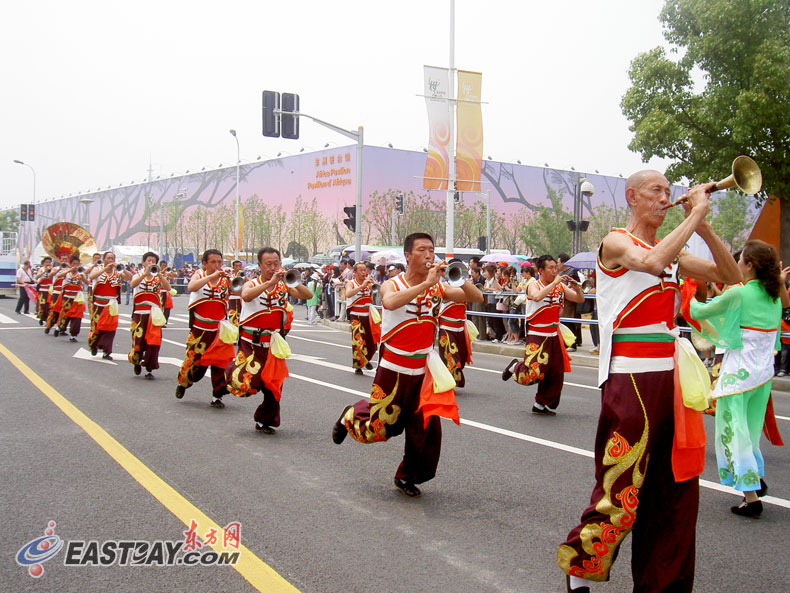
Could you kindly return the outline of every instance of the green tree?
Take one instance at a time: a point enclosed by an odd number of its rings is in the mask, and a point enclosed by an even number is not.
[[[523,226],[521,234],[521,239],[530,253],[535,255],[550,254],[556,257],[559,253],[571,251],[572,237],[571,232],[567,229],[566,220],[571,219],[573,215],[563,210],[561,194],[552,188],[548,188],[547,198],[552,206],[540,205],[537,210],[532,216],[531,221]]]
[[[753,212],[750,208],[751,204],[751,199],[736,191],[729,191],[722,195],[714,197],[712,201],[712,210],[711,223],[718,236],[729,246],[731,251],[735,252],[744,245],[746,232],[751,228],[754,219]]]
[[[660,15],[672,60],[661,47],[641,54],[632,61],[629,73],[632,85],[621,101],[622,112],[631,121],[634,138],[628,146],[646,161],[655,156],[672,159],[667,174],[671,182],[684,178],[699,182],[722,178],[730,173],[730,164],[739,153],[751,155],[762,168],[764,192],[757,199],[763,201],[769,194],[790,200],[790,25],[790,3],[784,0],[667,0]],[[782,258],[790,262],[790,208],[782,208]]]
[[[626,226],[630,212],[628,206],[618,207],[602,204],[594,208],[592,216],[589,218],[590,224],[587,232],[582,234],[583,250],[590,251],[596,250],[602,239],[610,232],[612,228],[619,227],[621,228]]]
[[[19,209],[16,208],[0,211],[0,231],[9,232],[17,232],[19,227]]]

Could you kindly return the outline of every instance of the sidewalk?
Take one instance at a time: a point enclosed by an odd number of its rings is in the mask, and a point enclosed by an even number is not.
[[[472,352],[477,352],[500,355],[509,358],[522,358],[524,354],[524,344],[514,345],[475,340],[472,344]],[[598,368],[598,355],[589,354],[593,347],[588,325],[582,325],[582,332],[583,346],[575,352],[570,353],[573,365],[592,368]],[[790,376],[786,377],[774,377],[773,381],[772,390],[785,393],[790,393]],[[324,325],[337,329],[350,332],[350,325],[345,322],[336,322],[320,319],[319,321]]]

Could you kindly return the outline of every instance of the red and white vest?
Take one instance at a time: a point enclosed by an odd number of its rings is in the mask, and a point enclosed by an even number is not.
[[[149,314],[152,306],[156,306],[161,307],[160,292],[161,282],[159,276],[154,276],[149,280],[145,275],[138,285],[134,288],[133,297],[133,314]]]
[[[242,304],[239,325],[241,339],[253,343],[253,331],[258,333],[257,343],[267,348],[270,341],[271,332],[280,331],[286,322],[287,318],[288,290],[284,282],[280,281],[268,291],[264,291],[250,302],[242,300]],[[251,281],[254,286],[259,286],[264,283],[259,276]]]
[[[369,305],[373,304],[372,303],[370,288],[365,288],[356,293],[352,296],[346,299],[347,308],[347,312],[361,317],[365,317],[369,315]],[[357,288],[363,285],[352,278],[351,282],[352,288]]]
[[[556,335],[559,322],[559,318],[564,306],[564,302],[565,296],[562,284],[558,284],[552,291],[539,301],[535,301],[528,298],[525,304],[525,318],[528,323],[528,334],[533,335],[549,336]],[[542,290],[547,286],[538,279],[534,283],[538,290]]]

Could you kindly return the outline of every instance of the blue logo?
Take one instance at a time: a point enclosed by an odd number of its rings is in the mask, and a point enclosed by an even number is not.
[[[35,539],[29,542],[20,549],[16,556],[16,562],[21,566],[28,567],[29,575],[35,578],[42,577],[44,570],[42,564],[56,555],[62,547],[64,542],[59,536],[55,535],[54,530],[56,523],[50,520],[44,536]]]

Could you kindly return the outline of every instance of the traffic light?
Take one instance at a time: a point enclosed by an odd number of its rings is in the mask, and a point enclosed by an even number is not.
[[[299,95],[292,93],[282,93],[281,133],[283,138],[290,139],[299,139],[299,116],[289,114],[299,112]]]
[[[21,204],[20,207],[20,217],[21,221],[27,221],[28,219],[28,205],[26,204]]]
[[[396,206],[396,210],[397,214],[402,215],[404,214],[404,195],[402,194],[397,194],[395,200]]]
[[[347,217],[342,221],[352,232],[356,232],[356,206],[349,206],[342,208]]]
[[[487,248],[487,237],[485,236],[479,236],[477,241],[478,245],[477,249],[484,252]]]
[[[28,221],[32,221],[31,222],[35,220],[35,205],[33,204],[29,204],[28,207]]]
[[[280,137],[280,114],[274,111],[280,109],[280,93],[273,91],[263,91],[263,136],[268,137]]]

